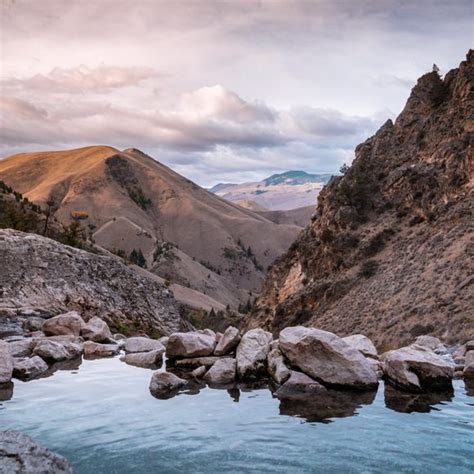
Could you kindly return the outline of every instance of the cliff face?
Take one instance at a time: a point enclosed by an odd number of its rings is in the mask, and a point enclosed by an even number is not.
[[[376,134],[357,147],[353,164],[342,176],[334,177],[320,193],[316,215],[285,255],[276,261],[268,275],[261,295],[247,322],[247,327],[264,326],[276,333],[284,327],[297,324],[314,326],[344,335],[361,332],[369,336],[380,346],[389,347],[407,341],[420,334],[433,334],[451,341],[474,338],[474,286],[473,263],[474,252],[473,207],[474,80],[474,53],[471,49],[466,60],[442,79],[434,72],[423,75],[413,89],[404,109],[395,122],[387,121]]]
[[[106,320],[114,330],[131,334],[140,331],[155,335],[166,335],[186,328],[186,324],[179,315],[177,304],[172,295],[164,286],[139,275],[134,271],[121,263],[118,258],[98,255],[74,248],[35,234],[29,234],[9,229],[0,230],[0,322],[10,321],[19,322],[33,316],[47,317],[71,310],[78,310],[86,320],[93,316],[99,316]]]

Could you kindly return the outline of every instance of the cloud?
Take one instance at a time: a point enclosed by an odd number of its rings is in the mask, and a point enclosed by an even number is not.
[[[38,93],[67,93],[72,94],[90,92],[96,93],[126,87],[137,85],[143,81],[152,78],[159,77],[159,74],[154,69],[145,67],[133,67],[101,66],[94,68],[89,68],[85,66],[80,66],[75,68],[67,69],[57,67],[46,74],[37,74],[31,77],[23,78],[11,78],[0,81],[0,87],[5,90],[27,90],[34,91]]]
[[[43,120],[48,115],[44,109],[37,107],[30,103],[26,101],[17,98],[11,97],[0,97],[0,110],[7,120],[7,117],[16,117],[17,119],[36,120]]]

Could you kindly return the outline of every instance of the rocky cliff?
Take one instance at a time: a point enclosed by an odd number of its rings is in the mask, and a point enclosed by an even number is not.
[[[380,346],[388,347],[405,342],[420,334],[434,334],[450,341],[474,338],[473,208],[474,78],[474,53],[472,49],[458,68],[450,71],[443,80],[435,70],[421,77],[413,89],[404,109],[394,123],[389,119],[377,133],[356,148],[354,162],[342,176],[334,177],[319,195],[317,211],[311,223],[294,243],[288,252],[273,265],[247,326],[264,326],[276,333],[284,327],[299,324],[314,326],[344,335],[357,332],[367,334]]]
[[[144,277],[122,264],[119,258],[98,255],[68,246],[38,235],[25,233],[9,229],[0,230],[0,319],[3,324],[9,320],[13,324],[20,323],[27,318],[48,317],[70,310],[77,310],[87,319],[93,316],[99,316],[106,320],[114,330],[131,333],[139,331],[144,331],[154,335],[164,335],[183,329],[183,323],[179,314],[176,303],[170,291],[160,284]]]

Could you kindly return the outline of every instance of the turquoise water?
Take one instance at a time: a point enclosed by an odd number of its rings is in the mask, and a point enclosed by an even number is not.
[[[290,473],[323,472],[373,472],[474,473],[474,397],[468,395],[463,381],[455,381],[455,394],[445,394],[431,399],[402,395],[381,384],[377,393],[356,395],[334,393],[329,399],[307,404],[282,404],[266,389],[247,391],[202,389],[198,395],[183,394],[168,400],[157,400],[147,390],[152,371],[128,366],[116,358],[83,362],[78,369],[57,372],[51,377],[25,383],[15,380],[12,400],[0,402],[0,424],[2,429],[10,428],[24,431],[45,446],[67,457],[77,473],[176,473],[267,472]]]

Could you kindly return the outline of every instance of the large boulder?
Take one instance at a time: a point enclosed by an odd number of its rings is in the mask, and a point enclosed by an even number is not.
[[[120,346],[117,344],[103,344],[91,341],[86,341],[83,346],[84,356],[88,358],[93,358],[110,357],[114,356],[118,354],[120,350]]]
[[[150,382],[149,389],[152,395],[157,398],[161,399],[165,399],[170,398],[178,393],[179,390],[186,385],[186,381],[173,374],[169,372],[155,372],[152,377]]]
[[[233,358],[222,358],[214,363],[205,375],[204,380],[210,385],[230,384],[234,383],[236,375],[236,360]]]
[[[266,374],[267,366],[267,357],[270,350],[270,345],[273,339],[272,334],[261,329],[253,329],[244,334],[236,350],[237,372],[239,377],[244,380],[249,379],[254,379]]]
[[[13,358],[10,352],[9,348],[9,344],[4,341],[0,340],[0,384],[5,384],[10,382],[12,377],[13,369]]]
[[[175,333],[170,335],[166,348],[166,353],[169,358],[187,357],[185,358],[194,357],[209,356],[213,354],[216,346],[216,336],[214,332],[209,330],[197,331],[182,333]]]
[[[14,359],[13,368],[13,376],[21,380],[30,380],[38,377],[45,373],[48,369],[48,365],[46,363],[40,356],[35,356],[28,358]]]
[[[10,430],[0,432],[0,472],[11,474],[47,474],[71,474],[74,472],[65,458],[50,451],[37,444],[28,436],[20,432]]]
[[[80,356],[82,353],[82,349],[81,345],[65,340],[51,340],[51,338],[45,338],[38,341],[33,352],[48,362],[55,362],[73,359]]]
[[[465,379],[470,381],[474,381],[474,350],[471,350],[466,353],[465,359],[465,363],[463,373],[463,375]]]
[[[454,372],[454,367],[431,350],[422,346],[413,345],[404,347],[384,353],[381,357],[384,363],[385,374],[389,382],[402,389],[415,392],[419,392],[433,390],[448,390],[452,388],[452,380]]]
[[[107,343],[115,341],[112,334],[106,322],[98,317],[93,317],[82,327],[81,334],[86,340],[88,340],[99,343]]]
[[[70,335],[79,336],[85,323],[77,311],[71,311],[66,313],[55,316],[45,321],[42,326],[42,330],[46,336],[65,335]]]
[[[31,355],[36,343],[36,341],[32,338],[27,338],[7,343],[10,351],[10,352],[13,357],[28,357]]]
[[[437,354],[441,355],[449,353],[444,344],[437,338],[433,336],[427,335],[422,335],[415,338],[415,343],[417,346],[421,346],[431,350]]]
[[[357,334],[342,338],[344,341],[354,348],[360,351],[365,357],[378,358],[378,353],[373,343],[367,336],[361,334]]]
[[[286,382],[286,380],[290,377],[291,373],[290,369],[286,365],[284,358],[279,348],[280,347],[273,347],[268,354],[267,359],[268,372],[275,382],[280,385]]]
[[[157,340],[152,339],[145,337],[138,336],[125,339],[123,347],[126,353],[134,353],[154,351],[158,350],[164,353],[166,348]]]
[[[119,359],[129,365],[144,368],[157,368],[161,367],[163,359],[163,350],[152,350],[154,351],[145,352],[129,353],[124,355]]]
[[[214,352],[215,355],[219,356],[228,354],[235,349],[240,341],[240,333],[238,329],[232,326],[229,326],[222,335],[218,342]]]
[[[377,375],[371,365],[361,353],[339,337],[329,332],[313,328],[298,326],[286,328],[280,333],[279,344],[282,352],[293,366],[297,367],[312,378],[330,387],[348,389],[370,390],[377,387],[378,383]]]

